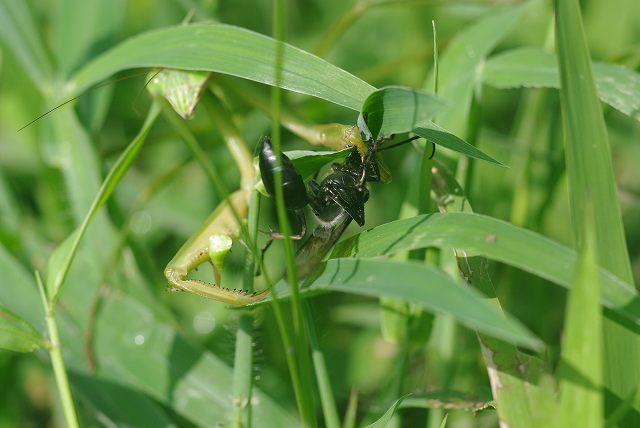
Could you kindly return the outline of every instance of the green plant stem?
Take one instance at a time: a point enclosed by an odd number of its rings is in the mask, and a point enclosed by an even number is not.
[[[482,110],[480,102],[482,94],[482,88],[480,83],[474,89],[471,101],[467,130],[467,136],[466,141],[470,144],[477,147],[478,138],[482,124]],[[476,161],[469,157],[463,157],[459,159],[458,176],[458,181],[463,183],[469,200],[473,200],[473,179]]]
[[[322,408],[326,427],[329,428],[340,428],[340,422],[333,394],[324,356],[320,348],[317,334],[317,330],[313,320],[311,305],[308,301],[304,301],[303,304],[307,326],[307,331],[312,352],[312,358],[319,389]]]
[[[45,319],[48,329],[50,345],[48,348],[59,394],[62,407],[66,422],[68,428],[79,428],[75,407],[60,346],[60,341],[55,316],[55,308],[50,305],[42,281],[38,272],[36,271],[35,275],[45,314]]]
[[[300,300],[297,277],[295,266],[295,256],[291,239],[291,232],[284,203],[281,150],[280,116],[281,96],[280,83],[282,79],[282,73],[284,22],[284,0],[275,0],[273,14],[273,37],[276,41],[274,85],[271,90],[272,133],[271,137],[276,158],[276,167],[274,172],[275,196],[279,226],[284,236],[284,244],[288,283],[291,289],[291,302],[294,330],[295,348],[284,348],[288,357],[293,352],[298,364],[297,382],[292,375],[294,391],[302,421],[306,426],[315,427],[316,423],[312,389],[312,378],[309,359],[307,338],[305,332],[305,323]]]
[[[252,424],[252,407],[251,403],[253,382],[253,314],[248,311],[240,314],[238,324],[238,329],[236,333],[236,340],[233,379],[233,394],[232,403],[234,407],[233,426],[239,428],[244,427],[249,428]],[[252,192],[248,215],[248,230],[251,237],[255,242],[257,236],[260,201],[260,196],[258,192]],[[254,290],[254,282],[255,262],[250,250],[246,250],[245,263],[243,275],[243,288],[249,292]]]

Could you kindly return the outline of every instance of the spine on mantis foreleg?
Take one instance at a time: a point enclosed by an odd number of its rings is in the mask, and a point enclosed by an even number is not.
[[[234,305],[245,305],[259,301],[266,295],[267,291],[259,293],[249,293],[242,290],[231,290],[220,286],[220,271],[224,257],[230,246],[230,242],[222,237],[226,237],[230,240],[238,236],[239,226],[228,204],[232,204],[241,220],[247,216],[249,190],[240,190],[230,195],[209,217],[198,232],[189,239],[181,248],[167,266],[164,272],[172,291],[185,291],[212,300]],[[213,266],[217,284],[212,284],[202,281],[187,278],[189,272],[205,262],[210,262]]]

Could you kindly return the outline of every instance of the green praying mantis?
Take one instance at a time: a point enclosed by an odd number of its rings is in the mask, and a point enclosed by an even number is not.
[[[171,291],[184,291],[204,298],[237,306],[245,306],[263,299],[268,294],[267,290],[258,293],[226,288],[222,284],[222,271],[225,259],[234,241],[239,239],[242,224],[248,213],[250,197],[256,186],[255,168],[247,166],[249,157],[246,145],[233,125],[223,107],[216,105],[213,111],[230,150],[240,168],[241,176],[241,188],[228,196],[212,213],[202,225],[181,247],[165,268],[164,273]],[[163,95],[177,112],[185,118],[190,118],[208,80],[201,74],[171,70],[163,70],[152,77],[149,88],[152,93]],[[304,124],[285,111],[281,120],[284,126],[311,142],[337,150],[354,147],[355,159],[364,159],[370,149],[363,140],[360,128],[355,125],[332,124],[311,126]],[[332,217],[333,224],[320,224],[298,254],[297,263],[302,276],[307,275],[337,240],[352,218],[340,211]],[[212,266],[215,284],[189,278],[188,274],[206,262]],[[265,103],[252,97],[257,107],[264,108]],[[325,210],[336,204],[329,201],[321,205]],[[265,176],[265,168],[261,167],[261,174]]]

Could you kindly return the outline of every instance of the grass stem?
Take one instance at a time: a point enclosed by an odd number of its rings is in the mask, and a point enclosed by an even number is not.
[[[60,399],[67,426],[70,428],[78,428],[79,424],[64,362],[62,355],[57,325],[55,318],[55,308],[50,305],[43,283],[37,270],[35,276],[40,293],[45,314],[45,319],[49,335],[50,345],[48,349]]]

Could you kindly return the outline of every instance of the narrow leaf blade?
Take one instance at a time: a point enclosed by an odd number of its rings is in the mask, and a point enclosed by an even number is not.
[[[514,318],[504,314],[488,302],[485,296],[474,289],[459,283],[438,269],[418,263],[381,260],[343,258],[328,261],[314,277],[308,279],[301,292],[305,294],[316,294],[320,292],[337,291],[373,297],[387,297],[405,300],[420,306],[429,311],[449,314],[465,326],[512,343],[536,349],[540,347],[540,341]],[[278,286],[278,297],[285,297],[289,295],[285,284],[281,282]]]
[[[140,131],[121,155],[109,172],[102,184],[80,226],[70,235],[65,240],[54,252],[51,256],[48,263],[46,284],[49,300],[55,302],[61,287],[65,280],[85,232],[89,224],[96,214],[112,194],[116,187],[137,156],[146,140],[147,135],[160,112],[158,105],[154,102]]]
[[[267,84],[274,86],[276,41],[269,37],[238,27],[221,24],[193,24],[166,28],[152,31],[130,38],[82,68],[70,82],[74,85],[73,94],[77,93],[121,70],[144,67],[198,70],[223,73]],[[285,89],[321,98],[358,111],[365,99],[375,88],[360,79],[320,58],[290,45],[284,44],[281,68],[280,86]]]
[[[411,393],[397,399],[384,414],[378,420],[371,424],[370,424],[365,428],[383,428],[387,427],[391,420],[394,414],[400,405],[407,397],[411,396]]]
[[[477,214],[459,213],[424,215],[391,222],[360,233],[338,243],[330,257],[372,257],[432,246],[443,248],[457,248],[465,251],[468,257],[479,255],[512,265],[565,287],[570,287],[577,258],[574,251],[534,232],[520,228],[498,219]],[[603,268],[599,268],[599,279],[602,285],[602,303],[636,324],[640,325],[640,298],[633,287]]]
[[[556,57],[552,54],[536,48],[522,48],[507,51],[489,58],[483,70],[482,78],[484,83],[500,88],[529,87],[539,87],[560,88],[560,80]],[[593,73],[599,98],[614,108],[640,122],[640,75],[632,70],[620,65],[597,62],[592,62]]]
[[[573,425],[588,428],[602,427],[603,407],[603,394],[601,389],[602,377],[602,313],[599,303],[600,289],[592,235],[587,234],[584,250],[580,255],[574,280],[569,294],[561,361],[559,372],[560,378],[560,401],[558,423],[559,427]]]
[[[433,116],[444,107],[444,103],[434,95],[417,89],[397,86],[389,86],[378,90],[370,94],[364,102],[361,110],[369,129],[375,139],[380,135],[388,136],[392,134],[409,132],[421,124],[430,121]]]
[[[501,166],[506,166],[506,165],[490,156],[439,126],[434,123],[426,123],[419,127],[412,130],[413,132],[429,141],[441,146],[470,157],[488,162]]]
[[[561,86],[560,94],[564,134],[564,141],[572,224],[575,247],[582,251],[585,244],[584,226],[587,222],[587,212],[594,218],[594,224],[596,256],[599,264],[628,283],[633,283],[633,277],[624,232],[607,131],[600,103],[597,96],[589,52],[578,0],[556,1],[556,37]],[[622,402],[640,383],[640,335],[606,318],[604,322],[605,385],[616,398],[609,402],[610,407],[616,406],[615,401]],[[634,403],[635,412],[622,425],[640,425],[640,403]]]

